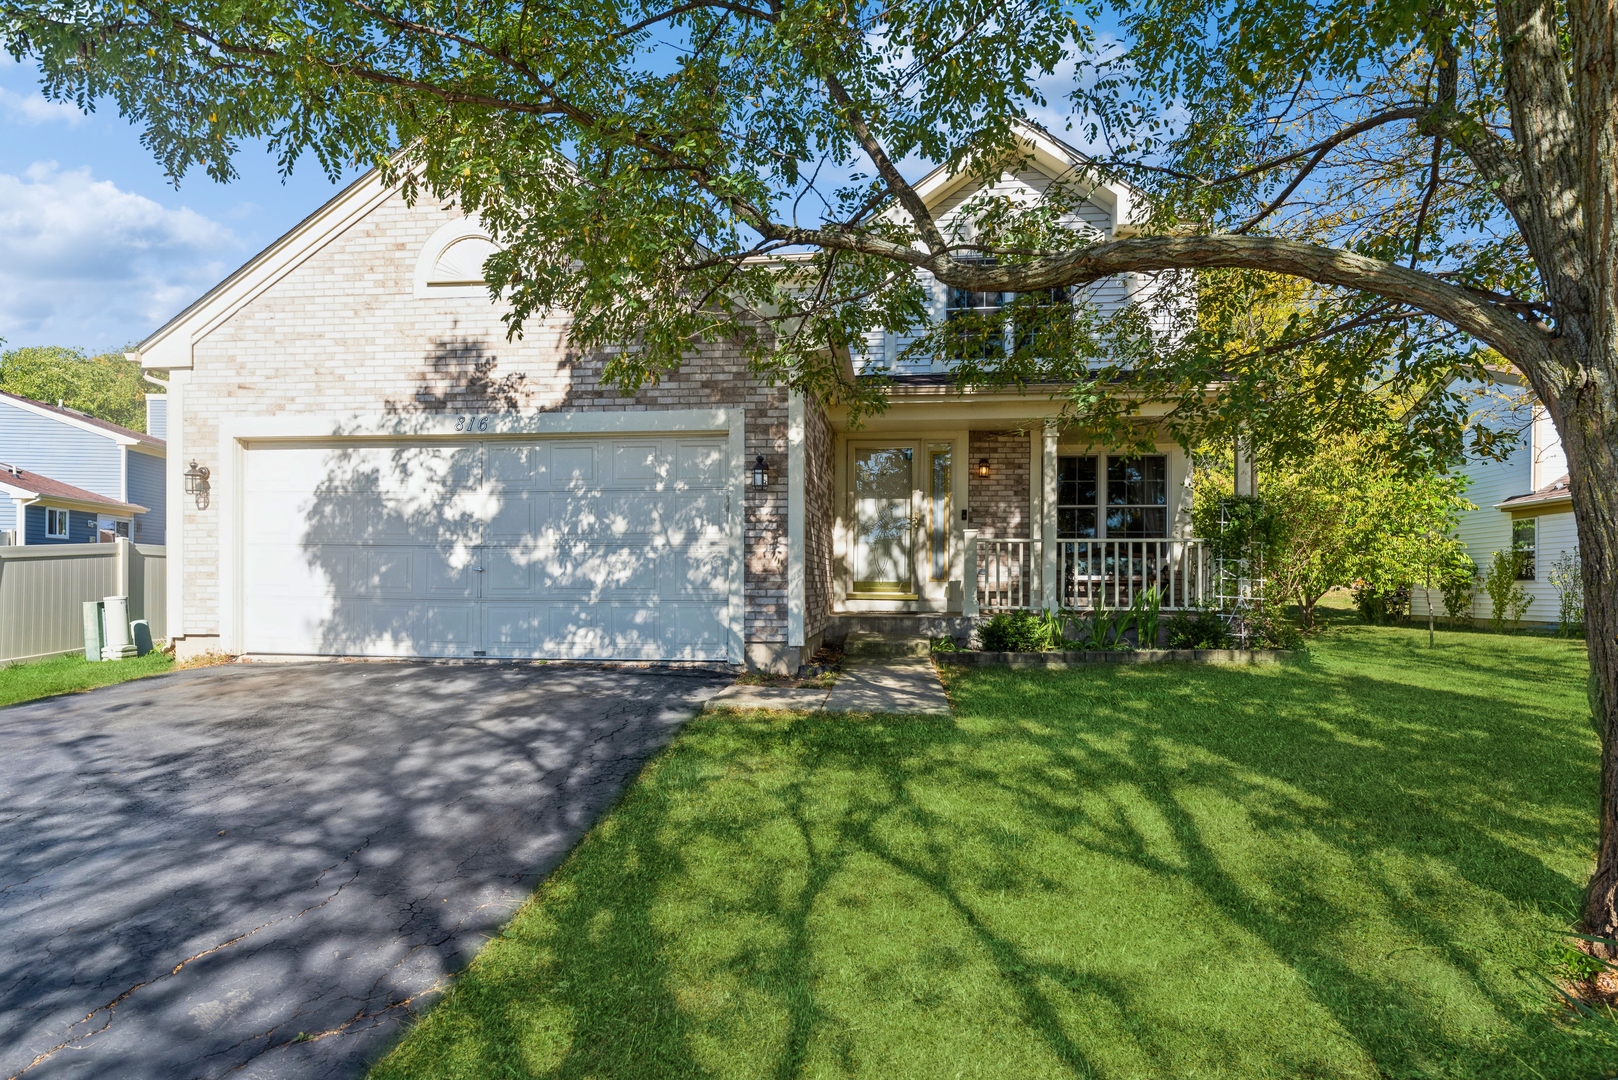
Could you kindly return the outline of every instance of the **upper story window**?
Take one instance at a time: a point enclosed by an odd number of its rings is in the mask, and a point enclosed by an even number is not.
[[[1517,580],[1536,581],[1537,565],[1537,519],[1531,518],[1513,521],[1512,548],[1517,558]]]
[[[64,539],[69,537],[70,529],[70,512],[64,509],[46,508],[46,537],[56,539]]]
[[[1106,497],[1107,506],[1106,529],[1108,537],[1139,538],[1161,538],[1167,536],[1167,457],[1162,455],[1144,455],[1129,457],[1109,457],[1107,468]]]
[[[951,324],[951,359],[969,359],[990,360],[999,357],[1004,352],[1003,327],[998,317],[1003,301],[1003,294],[999,292],[969,290],[950,287],[946,306],[946,322]]]

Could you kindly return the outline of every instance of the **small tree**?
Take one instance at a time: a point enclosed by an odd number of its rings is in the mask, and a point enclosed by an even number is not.
[[[1520,583],[1519,577],[1522,567],[1522,554],[1514,551],[1506,552],[1496,550],[1493,554],[1489,569],[1483,574],[1482,589],[1489,596],[1492,609],[1490,619],[1491,630],[1501,632],[1509,625],[1519,623],[1533,598]]]
[[[1563,550],[1550,566],[1547,577],[1550,583],[1558,590],[1559,602],[1558,633],[1566,637],[1584,636],[1584,602],[1582,566],[1578,552]]]

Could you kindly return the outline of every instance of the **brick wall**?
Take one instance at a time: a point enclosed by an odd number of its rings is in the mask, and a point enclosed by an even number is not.
[[[743,405],[747,408],[746,461],[763,452],[773,465],[770,487],[747,489],[744,539],[747,606],[744,636],[750,642],[785,644],[786,493],[786,391],[756,383],[736,348],[722,341],[706,347],[678,372],[628,398],[601,382],[603,355],[578,355],[565,344],[566,323],[559,319],[533,319],[520,340],[508,340],[497,309],[483,297],[415,298],[412,285],[417,257],[436,229],[459,216],[424,198],[412,209],[394,195],[195,345],[193,376],[184,396],[186,454],[217,460],[221,422],[233,417],[316,415],[336,417],[573,409],[625,410]],[[187,634],[218,634],[218,509],[198,510],[186,500],[185,618]]]
[[[1029,538],[1030,480],[1030,433],[1026,431],[974,431],[969,432],[968,477],[969,527],[977,529],[982,538]],[[990,461],[990,475],[986,478],[979,476],[979,461],[985,458]]]

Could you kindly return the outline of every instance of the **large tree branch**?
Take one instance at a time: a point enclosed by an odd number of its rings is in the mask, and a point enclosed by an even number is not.
[[[907,182],[870,131],[863,117],[855,107],[851,97],[834,74],[826,74],[825,81],[829,92],[862,148],[873,163],[889,189],[912,218],[924,241],[933,252],[940,253],[946,250],[948,245],[925,203],[911,185]]]
[[[946,284],[973,290],[1023,292],[1087,283],[1120,274],[1183,269],[1243,268],[1270,272],[1376,294],[1424,311],[1487,344],[1519,364],[1545,369],[1553,363],[1549,333],[1521,320],[1504,308],[1432,274],[1333,248],[1280,238],[1219,234],[1196,236],[1160,236],[1133,238],[1085,247],[1018,264],[987,266],[934,255],[922,263]]]

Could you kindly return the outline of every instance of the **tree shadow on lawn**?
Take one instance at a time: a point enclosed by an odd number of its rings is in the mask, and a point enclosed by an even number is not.
[[[1290,1076],[1592,1076],[1618,1059],[1611,1042],[1566,1024],[1522,972],[1541,969],[1576,908],[1593,841],[1596,776],[1594,738],[1579,714],[1583,658],[1547,652],[1518,664],[1503,656],[1486,684],[1458,685],[1455,665],[1413,652],[1385,633],[1280,671],[1128,668],[1042,673],[977,672],[953,678],[956,720],[725,718],[694,724],[468,971],[445,1003],[378,1069],[377,1076],[1172,1076],[1213,1073]]]

